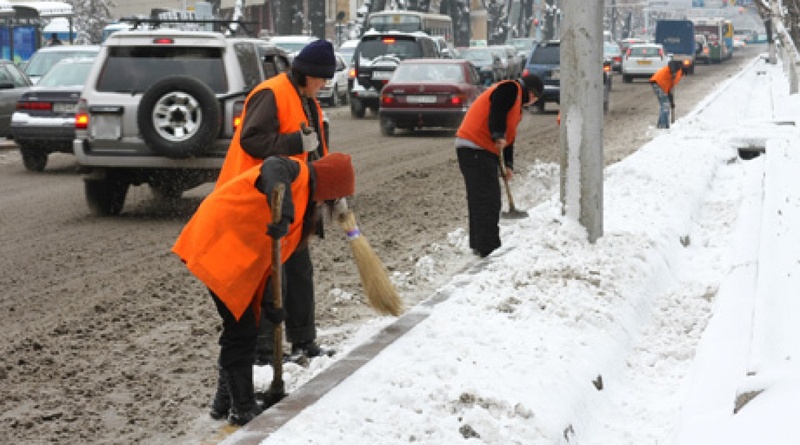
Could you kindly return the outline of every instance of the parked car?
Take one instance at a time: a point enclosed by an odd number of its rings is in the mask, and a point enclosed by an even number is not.
[[[378,32],[370,31],[363,36],[355,51],[353,58],[353,67],[348,81],[349,87],[351,116],[357,118],[364,118],[366,108],[378,113],[380,93],[384,85],[388,82],[397,66],[402,60],[414,58],[440,58],[436,45],[430,36],[420,33],[388,32]]]
[[[80,166],[87,174],[84,178],[84,189],[89,209],[97,215],[112,215],[121,213],[130,185],[147,185],[156,196],[174,198],[195,187],[216,180],[239,121],[247,94],[262,81],[289,68],[286,52],[263,39],[206,31],[191,31],[163,27],[137,31],[117,31],[104,42],[84,85],[76,112],[74,152]]]
[[[610,62],[611,67],[612,71],[617,72],[621,72],[622,66],[622,52],[618,44],[611,42],[604,42],[604,58]]]
[[[629,83],[635,78],[649,78],[657,71],[668,64],[669,58],[665,52],[662,45],[653,43],[646,44],[635,44],[630,46],[623,59],[622,72],[623,82]]]
[[[35,85],[42,76],[57,62],[66,58],[89,57],[95,57],[98,53],[100,49],[100,45],[59,45],[39,48],[24,65],[24,72]]]
[[[276,36],[272,36],[269,40],[269,42],[285,50],[291,59],[296,55],[307,45],[307,44],[319,39],[317,37],[306,35],[280,35]]]
[[[344,56],[341,53],[335,52],[336,65],[333,78],[327,80],[324,86],[318,91],[316,96],[318,100],[324,102],[333,107],[337,107],[341,103],[348,103],[348,84],[349,66]]]
[[[398,65],[391,79],[382,89],[379,113],[380,128],[383,135],[393,135],[396,129],[413,129],[433,127],[456,128],[460,125],[468,109],[483,90],[479,73],[469,61],[461,59],[408,59]]]
[[[14,139],[20,150],[25,168],[30,171],[42,171],[46,166],[49,154],[56,152],[72,154],[75,134],[75,112],[82,88],[94,61],[94,57],[62,59],[50,68],[35,86],[31,88],[20,97],[16,105],[16,110],[11,117],[11,131]]]
[[[544,84],[544,92],[542,97],[538,100],[534,106],[540,112],[544,111],[547,103],[560,103],[560,40],[551,40],[549,41],[539,42],[535,44],[528,59],[523,75],[534,74],[541,78]]]
[[[463,48],[460,52],[461,57],[471,62],[478,71],[483,85],[487,86],[506,77],[502,62],[499,55],[485,47],[469,47]]]
[[[16,109],[17,102],[21,96],[32,86],[31,80],[12,62],[8,60],[0,59],[0,137],[7,138],[12,137],[10,126],[11,117]]]

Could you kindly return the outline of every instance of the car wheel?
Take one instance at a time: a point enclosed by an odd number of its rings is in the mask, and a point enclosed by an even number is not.
[[[329,106],[334,107],[338,107],[340,104],[338,90],[338,86],[334,85],[331,96],[328,102]]]
[[[137,121],[142,138],[153,151],[169,158],[185,158],[202,154],[218,136],[222,124],[220,106],[213,91],[204,83],[191,76],[172,76],[164,79],[156,83],[143,95],[139,105]]]
[[[394,135],[396,127],[394,122],[390,119],[382,117],[381,116],[380,123],[381,134],[385,136],[390,136]]]
[[[25,144],[20,144],[20,150],[24,166],[29,171],[36,172],[40,172],[44,170],[46,166],[48,158],[48,154],[43,151]]]
[[[85,193],[88,205],[93,214],[100,216],[107,216],[119,214],[123,208],[125,199],[130,185],[129,182],[122,177],[110,171],[106,171],[101,177],[88,177],[84,179]]]
[[[351,116],[355,118],[360,118],[358,119],[364,118],[365,114],[365,109],[359,100],[351,100],[350,104]]]

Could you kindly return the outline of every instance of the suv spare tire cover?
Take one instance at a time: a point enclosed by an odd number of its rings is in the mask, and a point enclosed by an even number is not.
[[[142,137],[150,149],[157,153],[170,158],[187,158],[202,154],[218,136],[222,125],[220,105],[213,91],[206,84],[191,76],[172,76],[160,80],[144,93],[140,102],[137,115],[137,123]]]

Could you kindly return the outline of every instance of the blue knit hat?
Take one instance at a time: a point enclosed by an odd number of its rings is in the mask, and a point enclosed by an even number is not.
[[[306,45],[294,58],[292,62],[292,67],[296,70],[308,76],[312,77],[329,79],[333,77],[335,71],[336,63],[333,46],[329,41],[320,39]]]

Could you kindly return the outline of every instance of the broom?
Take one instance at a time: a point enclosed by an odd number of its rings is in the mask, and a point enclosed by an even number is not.
[[[374,251],[368,241],[359,230],[353,213],[349,208],[337,213],[337,222],[345,232],[355,259],[364,291],[366,293],[368,305],[380,314],[398,316],[404,311],[403,303],[388,275],[388,271],[383,263]]]

